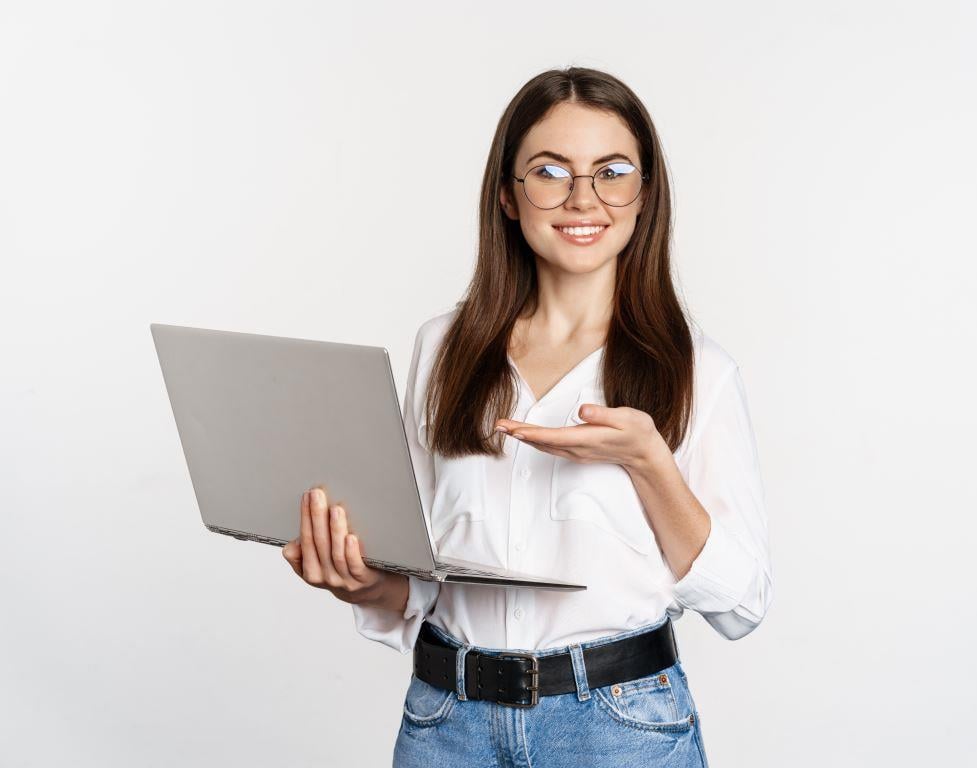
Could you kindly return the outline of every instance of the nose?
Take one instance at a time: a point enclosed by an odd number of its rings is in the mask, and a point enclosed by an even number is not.
[[[599,199],[595,194],[593,178],[589,176],[574,177],[572,184],[572,189],[570,195],[565,203],[566,206],[579,209],[586,209],[599,205]]]

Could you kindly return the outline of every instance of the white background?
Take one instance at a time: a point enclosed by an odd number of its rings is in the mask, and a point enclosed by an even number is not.
[[[776,597],[765,622],[741,641],[727,642],[691,611],[675,626],[713,768],[959,764],[972,752],[975,612],[973,591],[976,313],[974,307],[977,25],[973,4],[942,2],[483,4],[196,2],[1,3],[0,35],[0,764],[7,766],[389,765],[412,660],[355,634],[350,606],[300,581],[275,548],[214,535],[202,527],[148,326],[157,322],[388,346],[401,395],[416,327],[460,298],[474,264],[478,188],[495,123],[518,87],[541,70],[573,64],[602,68],[624,79],[647,104],[664,143],[675,190],[675,261],[681,289],[696,319],[739,363],[746,382],[767,492]]]

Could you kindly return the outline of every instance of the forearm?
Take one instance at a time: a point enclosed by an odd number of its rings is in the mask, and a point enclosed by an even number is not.
[[[683,578],[703,548],[711,529],[711,518],[685,482],[666,444],[662,441],[651,448],[641,460],[624,467],[628,472],[644,508],[647,517],[668,565],[677,581]]]

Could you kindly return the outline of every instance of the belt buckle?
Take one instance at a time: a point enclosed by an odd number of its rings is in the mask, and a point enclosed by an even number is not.
[[[533,674],[532,685],[526,686],[526,690],[530,691],[530,703],[499,701],[496,702],[508,706],[523,708],[530,708],[538,704],[539,698],[539,663],[537,657],[529,653],[513,652],[508,652],[500,655],[500,658],[527,658],[532,660],[533,664],[532,668],[523,674]]]

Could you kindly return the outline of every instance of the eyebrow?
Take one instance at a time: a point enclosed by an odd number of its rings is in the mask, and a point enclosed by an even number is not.
[[[570,159],[558,153],[551,151],[540,151],[529,158],[525,161],[528,163],[540,157],[545,156],[551,157],[561,162],[569,164],[572,163]],[[633,165],[634,164],[628,156],[622,153],[615,152],[596,159],[592,165],[598,165],[616,159],[622,159]]]

